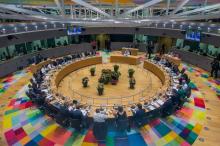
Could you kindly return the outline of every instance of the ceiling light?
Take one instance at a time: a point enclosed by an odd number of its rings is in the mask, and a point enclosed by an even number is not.
[[[210,32],[211,28],[209,26],[208,28],[208,32]]]
[[[3,33],[6,33],[6,29],[4,27],[2,30]]]
[[[122,23],[118,21],[114,21],[114,23],[119,24],[117,23]]]

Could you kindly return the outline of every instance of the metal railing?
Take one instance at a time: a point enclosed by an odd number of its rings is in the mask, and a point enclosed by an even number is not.
[[[95,96],[95,97],[84,95],[80,93],[73,89],[72,90],[71,84],[73,84],[73,77],[72,79],[68,81],[68,88],[70,92],[71,90],[72,96],[70,97],[68,97],[70,101],[74,99],[79,101],[82,104],[84,104],[96,106],[107,106],[123,105],[127,105],[136,103],[141,102],[147,100],[152,100],[153,98],[157,92],[152,91],[152,79],[150,74],[149,71],[148,71],[143,68],[137,67],[139,69],[143,72],[146,72],[142,75],[145,75],[148,80],[147,83],[148,83],[146,87],[140,91],[134,94],[126,96],[111,97],[107,96],[101,96],[99,97]],[[128,68],[132,68],[132,65],[128,65]],[[82,69],[78,70],[77,69],[76,73],[80,71]],[[90,67],[84,67],[86,68],[81,68],[83,69],[88,68]],[[96,66],[95,64],[94,66]],[[155,94],[153,94],[154,92]]]

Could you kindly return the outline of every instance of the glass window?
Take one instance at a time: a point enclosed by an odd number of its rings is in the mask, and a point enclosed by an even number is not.
[[[49,38],[51,39],[47,39],[47,44],[48,48],[54,48],[55,46],[55,39],[53,38]]]
[[[4,61],[8,59],[8,55],[6,53],[6,48],[0,48],[0,61]]]

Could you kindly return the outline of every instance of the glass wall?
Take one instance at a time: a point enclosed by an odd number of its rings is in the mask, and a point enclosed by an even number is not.
[[[22,44],[11,45],[6,47],[0,48],[0,62],[5,61],[9,59],[27,54],[32,53],[39,51],[46,50],[44,49],[52,48],[60,46],[66,46],[66,45],[79,43],[79,36],[62,36],[64,37],[54,38],[50,38],[43,40],[37,40],[30,42],[20,43]]]
[[[35,52],[40,51],[51,48],[54,48],[60,46],[66,46],[71,44],[90,43],[94,40],[99,40],[97,39],[101,36],[99,35],[74,35],[70,36],[65,36],[53,38],[50,38],[42,40],[36,40],[19,44],[7,46],[7,47],[0,48],[0,62],[16,57]],[[219,55],[220,53],[220,48],[216,47],[212,45],[198,42],[189,41],[181,39],[177,39],[175,44],[179,49],[192,52],[195,53],[206,56],[215,57]],[[138,35],[140,34],[132,35],[118,35],[112,34],[107,36],[111,39],[112,42],[116,41],[117,42],[133,42],[137,41],[139,43],[145,43],[149,41],[151,41],[158,42],[161,38],[156,36]]]
[[[176,43],[176,47],[179,49],[186,51],[187,51],[201,55],[206,56],[213,57],[217,57],[220,53],[220,48],[218,47],[216,47],[212,45],[198,42],[185,40],[181,39],[177,39]]]
[[[20,43],[22,44],[11,45],[6,47],[0,48],[0,63],[7,60],[27,54],[32,53],[39,51],[45,50],[46,49],[53,48],[61,46],[66,46],[71,44],[90,43],[91,41],[96,39],[97,35],[73,35],[71,36],[65,36],[53,38],[49,38],[44,40],[35,40],[30,42]]]

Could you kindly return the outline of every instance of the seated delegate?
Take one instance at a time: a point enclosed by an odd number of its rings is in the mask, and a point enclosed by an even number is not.
[[[133,108],[132,107],[133,119],[135,123],[138,127],[141,126],[142,126],[143,118],[145,113],[145,109],[142,108],[142,105],[143,104],[139,103],[138,102],[137,107]]]
[[[116,123],[116,127],[120,130],[127,130],[125,129],[130,130],[130,127],[127,115],[122,106],[118,106],[118,107],[114,113],[113,113],[115,117]]]

